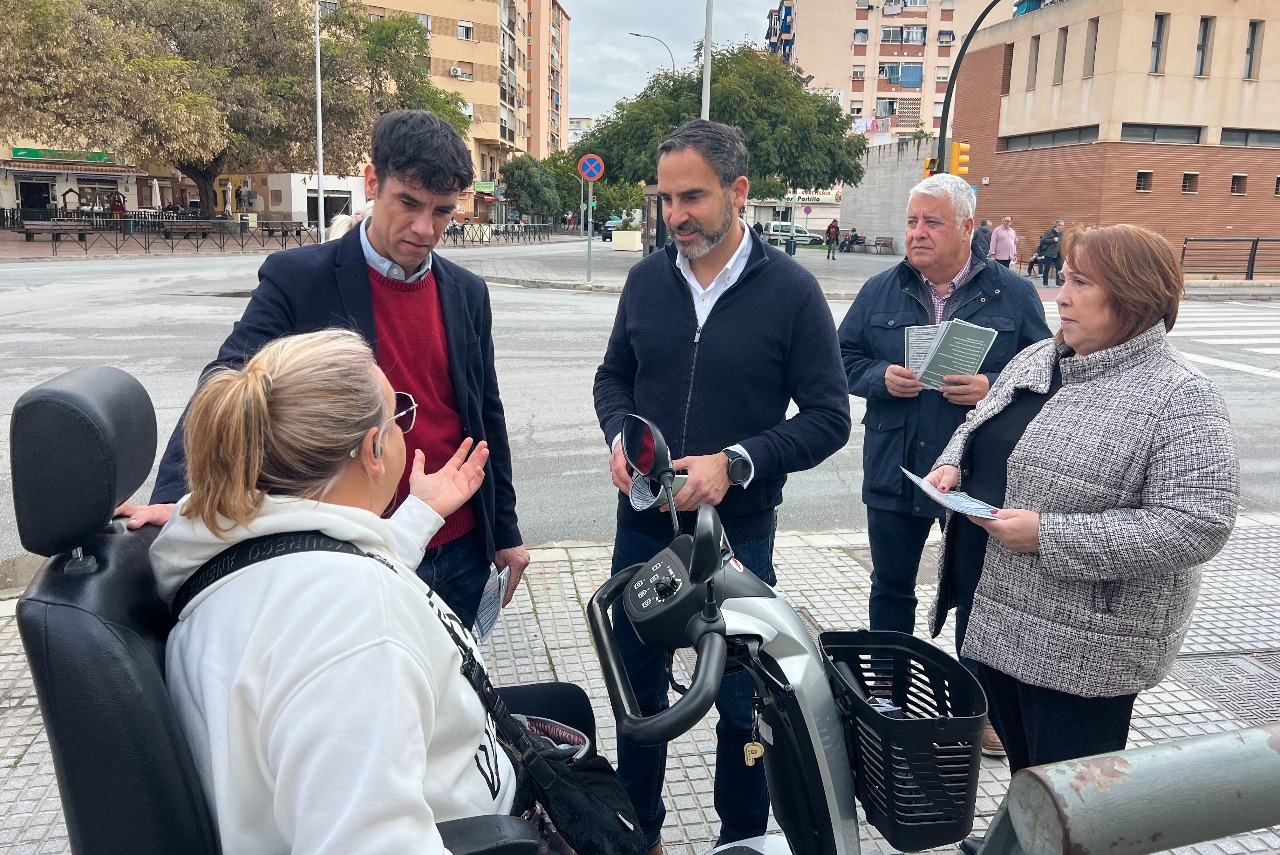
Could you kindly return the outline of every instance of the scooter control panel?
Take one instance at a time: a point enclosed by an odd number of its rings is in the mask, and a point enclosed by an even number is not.
[[[630,610],[634,613],[644,613],[650,611],[679,592],[684,585],[684,579],[677,569],[676,564],[668,555],[660,555],[649,565],[639,571],[628,587],[627,595]]]

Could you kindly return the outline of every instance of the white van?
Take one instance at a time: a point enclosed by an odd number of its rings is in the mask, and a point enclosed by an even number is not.
[[[789,222],[774,221],[765,225],[763,238],[771,244],[778,245],[785,243],[786,239],[794,234],[798,245],[820,245],[824,243],[824,238],[820,235],[809,231],[802,227]]]

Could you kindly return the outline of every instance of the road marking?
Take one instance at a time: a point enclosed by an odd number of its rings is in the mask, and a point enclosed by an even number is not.
[[[1280,355],[1280,348],[1245,348],[1248,352],[1266,355]]]
[[[1182,352],[1183,357],[1189,361],[1271,378],[1280,380],[1280,371],[1265,369],[1245,364]]]

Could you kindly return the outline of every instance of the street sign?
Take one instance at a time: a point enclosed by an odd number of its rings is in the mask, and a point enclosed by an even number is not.
[[[807,205],[803,208],[804,213],[807,215],[811,214],[813,210],[811,206]]]
[[[588,182],[594,182],[602,177],[604,172],[604,163],[600,156],[593,154],[585,154],[578,162],[578,170],[581,176]]]

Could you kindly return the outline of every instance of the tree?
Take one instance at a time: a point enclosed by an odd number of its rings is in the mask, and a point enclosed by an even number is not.
[[[597,203],[596,218],[603,221],[615,215],[625,218],[634,210],[641,207],[643,203],[643,190],[640,184],[621,180],[609,181],[601,180],[596,182],[594,190],[594,199]]]
[[[540,164],[551,173],[561,205],[561,213],[573,212],[574,216],[579,219],[581,215],[578,206],[580,196],[585,201],[585,189],[581,185],[577,166],[578,158],[568,151],[554,151]]]
[[[24,0],[0,35],[0,138],[37,137],[48,144],[113,149],[135,160],[170,163],[195,183],[207,205],[212,202],[216,176],[226,171],[302,171],[315,169],[314,33],[311,3],[303,0],[205,0],[198,9],[162,0]],[[430,84],[428,39],[415,18],[403,15],[370,22],[367,9],[355,0],[340,0],[337,10],[326,17],[321,41],[326,171],[354,174],[366,152],[369,132],[378,114],[398,106],[434,109],[465,133],[468,126],[460,98]]]
[[[562,204],[556,189],[556,183],[553,174],[530,155],[523,154],[502,165],[499,170],[508,200],[520,213],[529,215],[558,216],[562,211]]]
[[[858,184],[864,171],[860,160],[868,145],[864,136],[850,134],[850,121],[837,100],[805,90],[798,70],[772,55],[762,55],[752,45],[742,44],[714,51],[712,61],[711,119],[741,127],[750,153],[749,176],[753,198],[781,197],[790,189],[826,188],[839,183]],[[574,148],[577,155],[590,150],[604,157],[612,179],[628,182],[652,181],[656,175],[656,150],[659,143],[680,125],[701,115],[701,75],[698,69],[675,74],[665,73],[654,76],[636,98],[622,101]]]

